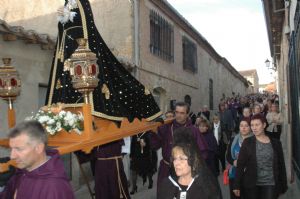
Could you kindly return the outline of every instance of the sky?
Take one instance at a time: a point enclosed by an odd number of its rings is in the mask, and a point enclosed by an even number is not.
[[[271,60],[270,55],[270,51],[262,2],[261,0],[168,0],[169,3],[209,42],[218,53],[221,56],[226,58],[236,70],[240,70],[257,69],[260,84],[274,81],[273,75],[270,75],[271,71],[266,68],[265,61],[267,59]]]

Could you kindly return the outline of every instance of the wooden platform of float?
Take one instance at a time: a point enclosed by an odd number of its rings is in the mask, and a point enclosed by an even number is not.
[[[79,111],[83,113],[84,119],[84,129],[81,134],[74,132],[67,132],[63,130],[54,135],[48,135],[48,145],[57,149],[61,155],[69,153],[80,150],[86,153],[90,153],[94,147],[115,141],[121,139],[125,137],[134,135],[142,132],[151,130],[156,132],[157,128],[163,123],[159,122],[150,122],[143,119],[143,120],[134,119],[131,123],[125,118],[121,123],[118,128],[117,124],[113,121],[97,117],[91,115],[91,107],[89,104],[85,104],[82,107],[72,108],[65,109],[75,113]],[[9,163],[0,164],[0,172],[4,172],[8,170],[8,165],[16,165],[13,161],[7,162]],[[0,139],[0,146],[9,147],[8,143],[8,139]],[[167,123],[172,121],[170,120],[164,122]],[[16,119],[12,117],[11,119]]]

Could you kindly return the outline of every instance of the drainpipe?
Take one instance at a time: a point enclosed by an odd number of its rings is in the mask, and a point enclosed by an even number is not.
[[[133,0],[134,18],[134,65],[133,74],[138,81],[139,79],[138,67],[140,64],[140,48],[139,31],[139,0]]]

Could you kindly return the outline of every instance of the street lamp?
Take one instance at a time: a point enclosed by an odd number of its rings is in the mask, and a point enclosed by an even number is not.
[[[273,62],[273,66],[271,66],[271,62],[267,59],[266,58],[265,64],[268,69],[273,70],[276,72],[277,70],[277,68]]]

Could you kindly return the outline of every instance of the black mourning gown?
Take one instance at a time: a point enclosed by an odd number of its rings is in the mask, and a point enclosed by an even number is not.
[[[126,117],[131,121],[135,118],[152,120],[161,115],[159,108],[150,92],[125,69],[112,53],[100,35],[95,25],[90,4],[88,0],[77,0],[78,7],[70,10],[77,13],[74,18],[73,22],[69,21],[63,25],[59,22],[58,26],[59,30],[56,49],[52,65],[49,81],[49,85],[47,92],[46,104],[49,105],[60,102],[65,104],[66,107],[72,107],[81,106],[83,102],[82,95],[73,88],[69,71],[64,71],[64,61],[69,58],[78,46],[76,39],[85,37],[88,38],[88,45],[92,52],[96,53],[98,59],[99,71],[99,83],[93,92],[89,97],[91,102],[92,110],[93,115],[112,120],[119,121]],[[110,93],[106,98],[102,88],[105,83]]]

